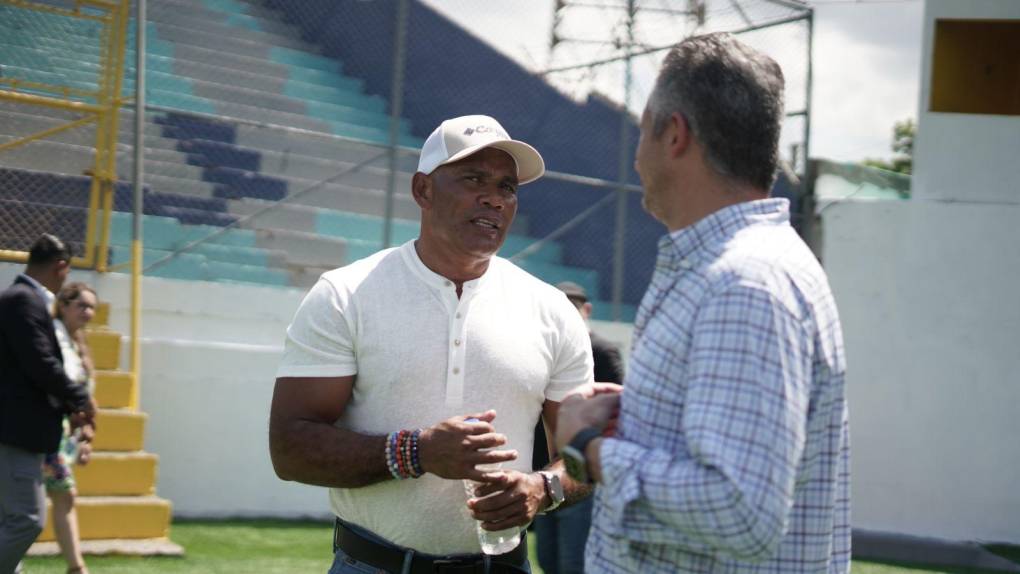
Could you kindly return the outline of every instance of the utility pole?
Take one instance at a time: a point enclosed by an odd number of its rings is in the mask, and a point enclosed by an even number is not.
[[[631,150],[629,145],[630,121],[630,96],[632,85],[632,58],[631,53],[634,41],[635,0],[628,0],[625,44],[626,56],[624,69],[623,104],[620,113],[620,128],[618,146],[618,181],[621,187],[616,191],[617,197],[614,230],[614,248],[612,282],[612,317],[614,321],[623,321],[622,306],[626,256],[626,233],[628,192],[624,188],[629,178]]]

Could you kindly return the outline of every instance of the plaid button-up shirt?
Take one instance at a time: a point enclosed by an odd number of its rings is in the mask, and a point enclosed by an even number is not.
[[[638,311],[617,436],[604,441],[600,452],[603,481],[597,490],[593,524],[586,551],[587,573],[831,573],[850,571],[849,471],[849,432],[844,383],[845,360],[839,319],[827,279],[816,259],[790,226],[786,199],[769,199],[730,206],[661,239],[654,276]]]

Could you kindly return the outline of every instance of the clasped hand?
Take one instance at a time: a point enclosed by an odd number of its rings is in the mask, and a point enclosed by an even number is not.
[[[453,417],[423,431],[420,440],[419,449],[423,470],[447,479],[467,479],[480,483],[473,498],[468,501],[468,507],[475,519],[483,522],[483,529],[494,530],[526,525],[540,509],[545,495],[544,481],[540,475],[508,470],[485,469],[484,465],[492,465],[517,460],[517,450],[497,448],[506,445],[508,437],[495,431],[492,423],[496,416],[495,410],[482,413]]]
[[[554,436],[556,449],[560,451],[584,428],[593,427],[603,431],[604,436],[615,434],[621,395],[624,387],[613,383],[595,383],[563,399],[560,406],[556,431]]]
[[[495,411],[491,410],[482,413],[453,417],[423,431],[419,440],[419,454],[423,470],[446,479],[467,479],[484,482],[487,471],[476,466],[502,463],[514,460],[519,456],[516,450],[496,450],[507,443],[507,436],[495,432],[492,422],[496,415]],[[466,419],[478,419],[470,422]]]
[[[74,412],[69,415],[69,420],[72,430],[87,427],[91,427],[89,430],[90,435],[88,440],[91,440],[91,434],[95,427],[95,418],[98,408],[95,398],[90,396],[87,402],[81,410]]]
[[[482,528],[492,531],[496,531],[518,526],[526,526],[541,509],[546,496],[544,480],[538,473],[525,473],[513,470],[490,472],[484,481],[475,489],[475,497],[468,500],[467,504],[473,518],[482,522]]]

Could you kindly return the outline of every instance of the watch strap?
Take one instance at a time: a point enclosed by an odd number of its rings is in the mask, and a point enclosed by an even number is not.
[[[601,435],[602,431],[593,427],[587,427],[578,432],[571,440],[569,444],[575,450],[583,454],[585,453],[587,445],[593,440]]]
[[[585,453],[586,448],[590,442],[602,435],[601,431],[593,427],[588,427],[578,432],[564,448],[562,453],[567,472],[570,477],[582,483],[589,484],[593,482],[588,471],[588,462]]]

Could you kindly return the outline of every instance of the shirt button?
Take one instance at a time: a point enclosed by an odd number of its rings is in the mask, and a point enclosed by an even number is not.
[[[460,373],[460,371],[459,367],[454,367],[453,370],[453,374],[455,374],[455,375]]]
[[[461,342],[460,339],[455,339],[454,341],[454,345],[456,346],[460,346]]]
[[[463,315],[459,312],[454,316],[458,319],[460,319],[462,316]]]
[[[449,281],[444,281],[444,285],[448,287],[451,286],[451,282]]]
[[[692,266],[691,262],[686,258],[680,260],[679,264],[682,268],[686,269],[690,269]]]

